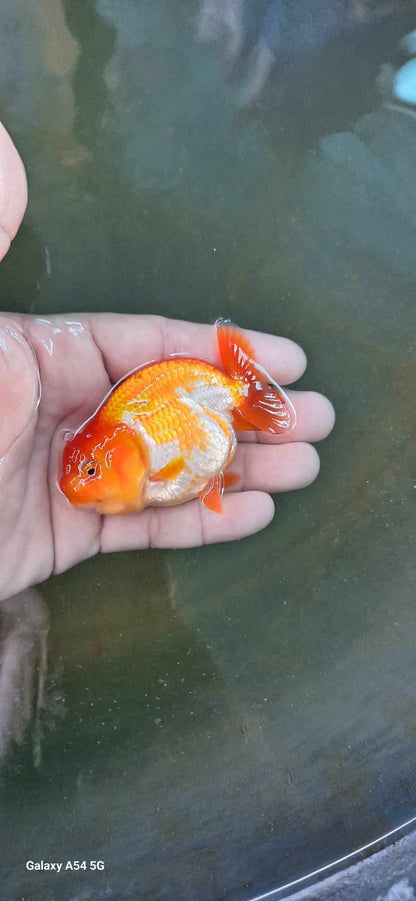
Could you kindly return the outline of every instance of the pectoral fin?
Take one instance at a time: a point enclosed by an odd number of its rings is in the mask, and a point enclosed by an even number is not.
[[[176,478],[182,471],[185,465],[184,458],[178,457],[172,460],[158,471],[149,476],[149,481],[155,482],[169,480]]]

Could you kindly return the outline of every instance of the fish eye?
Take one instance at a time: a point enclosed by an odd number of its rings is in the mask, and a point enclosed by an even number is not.
[[[93,477],[96,475],[97,471],[97,464],[93,461],[89,461],[83,465],[83,474],[89,477]]]

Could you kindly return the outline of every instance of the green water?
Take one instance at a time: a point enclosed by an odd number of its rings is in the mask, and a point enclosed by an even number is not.
[[[350,851],[416,814],[415,722],[414,406],[416,241],[415,118],[382,107],[373,85],[378,67],[398,37],[416,26],[415,13],[391,21],[391,32],[369,27],[317,77],[311,91],[299,61],[283,85],[271,79],[254,108],[238,109],[236,76],[229,75],[221,47],[197,41],[198,2],[110,0],[3,0],[0,29],[6,36],[0,71],[0,114],[18,146],[28,170],[30,202],[22,229],[0,271],[0,308],[36,313],[83,310],[157,313],[209,322],[224,314],[243,325],[292,337],[306,349],[310,364],[301,385],[327,393],[337,409],[337,430],[321,448],[322,471],[316,484],[304,491],[278,497],[276,519],[265,532],[235,544],[185,551],[120,554],[91,560],[39,587],[50,616],[47,704],[34,764],[33,735],[9,753],[2,772],[0,896],[4,901],[68,899],[244,901]],[[54,874],[27,872],[27,859],[55,861],[103,859],[105,871]],[[286,89],[294,108],[280,112],[274,94]]]

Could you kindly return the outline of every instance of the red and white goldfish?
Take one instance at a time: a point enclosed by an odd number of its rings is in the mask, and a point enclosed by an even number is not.
[[[111,391],[94,414],[67,442],[64,449],[60,488],[72,504],[93,509],[102,514],[135,513],[148,506],[180,504],[198,496],[209,510],[221,513],[223,489],[239,479],[227,470],[236,452],[236,430],[258,429],[275,435],[292,429],[296,420],[294,407],[284,392],[255,360],[251,346],[241,331],[226,321],[220,320],[215,324],[223,371],[199,359],[178,356],[145,365],[123,378]]]

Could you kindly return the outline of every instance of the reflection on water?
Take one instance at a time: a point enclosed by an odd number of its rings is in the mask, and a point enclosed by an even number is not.
[[[47,674],[47,639],[49,623],[47,609],[38,592],[33,589],[29,589],[0,603],[1,624],[0,643],[0,762],[5,758],[12,744],[22,745],[27,728],[32,725],[32,744],[34,765],[39,766],[41,762],[41,715],[45,697],[45,685]]]
[[[176,553],[147,552],[92,560],[41,587],[51,618],[49,637],[50,673],[42,697],[66,694],[68,715],[43,731],[41,764],[34,772],[30,742],[8,753],[3,763],[2,824],[5,862],[1,897],[50,897],[58,888],[45,873],[36,880],[21,868],[25,858],[106,857],[105,876],[78,875],[58,884],[62,898],[82,897],[185,899],[246,899],[352,850],[415,813],[414,566],[411,464],[414,430],[409,387],[414,382],[415,202],[414,156],[416,121],[399,99],[387,107],[375,83],[381,64],[390,64],[394,75],[413,52],[398,42],[416,28],[415,4],[332,3],[328,29],[302,17],[302,3],[219,3],[45,2],[20,5],[4,0],[0,18],[17,24],[4,49],[1,76],[3,114],[28,165],[31,196],[26,225],[2,268],[1,305],[37,312],[97,309],[161,313],[212,322],[221,313],[243,324],[292,336],[306,348],[311,366],[303,383],[329,394],[338,411],[338,429],[322,450],[322,477],[306,492],[277,499],[277,519],[266,532],[238,544]],[[39,612],[22,625],[11,604],[4,616],[8,686],[18,685],[25,701],[17,721],[5,691],[3,743],[21,738],[39,701],[39,667],[47,629]],[[285,42],[268,41],[271,65],[256,69],[256,55],[276,15]]]
[[[282,111],[287,104],[287,79],[293,83],[300,80],[305,94],[306,78],[327,77],[326,92],[330,94],[334,87],[329,82],[341,74],[341,66],[331,67],[330,58],[346,51],[354,57],[357,44],[362,44],[366,37],[372,41],[372,65],[377,53],[374,41],[374,23],[378,24],[382,44],[383,40],[381,23],[387,19],[384,30],[391,47],[397,22],[392,17],[394,13],[404,12],[414,4],[414,0],[394,0],[386,2],[373,2],[366,0],[307,0],[299,0],[290,4],[277,0],[257,3],[252,0],[200,0],[200,9],[197,24],[197,36],[200,41],[214,44],[220,48],[227,65],[228,76],[239,84],[235,102],[242,108],[250,107],[261,98],[269,82]],[[373,26],[366,36],[365,25]],[[289,115],[293,115],[293,103],[289,108]]]
[[[219,3],[215,0],[202,0],[198,24],[198,36],[201,41],[219,42],[225,38],[225,54],[230,62],[239,57],[243,84],[239,97],[239,104],[245,108],[258,99],[276,65],[294,67],[296,63],[305,62],[305,57],[312,55],[316,57],[328,43],[335,41],[340,36],[346,37],[354,28],[354,10],[349,0],[335,3],[323,0],[286,4],[278,0],[258,4],[241,0],[227,0]],[[247,59],[241,62],[245,50]]]

